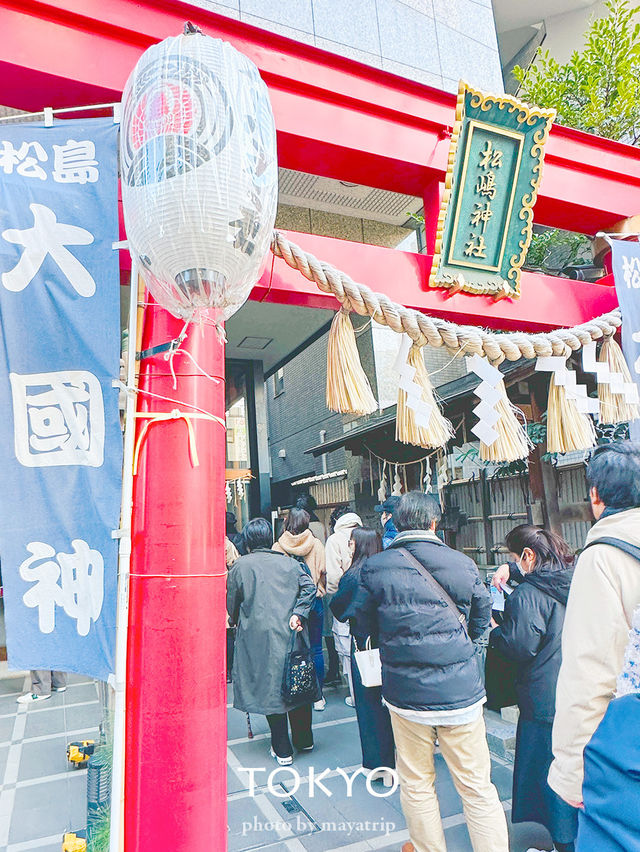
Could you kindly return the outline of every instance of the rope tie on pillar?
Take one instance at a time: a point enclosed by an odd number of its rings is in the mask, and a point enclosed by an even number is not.
[[[214,421],[226,427],[225,421],[215,415],[197,412],[185,412],[175,409],[168,413],[136,412],[136,418],[147,419],[137,438],[134,452],[133,467],[133,474],[137,476],[140,453],[150,427],[155,423],[183,419],[188,429],[189,453],[191,464],[194,468],[199,466],[199,461],[194,429],[191,420],[196,419],[202,419]]]

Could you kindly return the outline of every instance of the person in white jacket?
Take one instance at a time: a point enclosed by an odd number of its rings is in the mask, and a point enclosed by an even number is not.
[[[569,595],[562,639],[562,662],[556,692],[556,712],[553,729],[553,760],[548,777],[549,785],[566,801],[577,807],[582,806],[583,751],[603,718],[616,689],[616,679],[621,669],[634,611],[640,602],[640,444],[627,441],[600,446],[593,452],[587,473],[593,514],[597,522],[587,536],[586,546],[578,560]]]
[[[359,516],[353,512],[348,512],[337,519],[333,532],[326,541],[325,549],[327,594],[332,595],[337,591],[340,580],[351,564],[352,558],[352,552],[349,543],[353,529],[358,526],[362,526],[362,522]],[[346,677],[349,685],[350,695],[345,700],[348,705],[353,707],[355,703],[351,675],[351,645],[349,624],[340,622],[333,617],[333,632],[335,644],[342,666],[342,670]]]

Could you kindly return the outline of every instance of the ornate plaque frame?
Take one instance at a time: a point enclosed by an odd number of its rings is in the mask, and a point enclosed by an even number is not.
[[[513,97],[484,94],[460,81],[444,190],[438,218],[434,256],[429,285],[499,298],[520,296],[521,269],[532,237],[533,209],[542,175],[545,143],[556,114],[554,110],[531,106]]]

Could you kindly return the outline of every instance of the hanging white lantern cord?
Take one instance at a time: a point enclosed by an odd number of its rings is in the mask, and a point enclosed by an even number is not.
[[[221,327],[244,303],[266,264],[276,211],[278,177],[275,127],[267,90],[254,64],[228,43],[203,35],[194,25],[186,25],[184,34],[152,46],[143,54],[127,82],[123,96],[121,147],[123,209],[131,253],[140,260],[140,271],[155,300],[177,317]]]

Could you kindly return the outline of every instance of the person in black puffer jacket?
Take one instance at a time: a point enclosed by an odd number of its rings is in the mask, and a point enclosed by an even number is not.
[[[512,822],[539,822],[550,831],[556,851],[573,852],[577,826],[577,810],[566,803],[548,786],[547,777],[552,760],[552,729],[555,712],[556,686],[562,658],[561,643],[566,606],[573,573],[573,556],[568,546],[560,536],[531,525],[520,525],[506,536],[506,546],[515,558],[523,576],[520,583],[506,601],[503,623],[492,631],[489,644],[518,665],[515,685],[520,715],[517,731],[513,784]],[[494,576],[493,583],[499,588],[509,569],[502,566]]]
[[[441,514],[439,503],[431,496],[415,491],[402,496],[393,516],[399,533],[386,551],[371,557],[362,565],[359,590],[354,603],[355,617],[362,630],[379,647],[382,666],[382,697],[389,710],[396,747],[396,764],[400,782],[401,801],[411,840],[403,849],[419,852],[447,852],[435,788],[434,751],[436,736],[463,804],[473,848],[479,852],[508,852],[507,820],[490,777],[491,764],[482,712],[485,696],[473,640],[481,636],[490,625],[491,601],[472,560],[446,546],[434,533]]]

